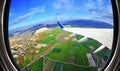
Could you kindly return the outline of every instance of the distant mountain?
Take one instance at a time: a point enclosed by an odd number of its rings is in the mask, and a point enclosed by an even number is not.
[[[99,28],[113,28],[113,26],[107,23],[98,21],[88,20],[70,20],[66,21],[61,21],[62,24],[66,26],[67,25],[73,26],[76,27],[86,27]],[[43,23],[45,24],[40,23],[36,25],[31,26],[27,26],[23,28],[23,27],[16,29],[12,30],[11,29],[9,35],[10,37],[15,35],[13,34],[15,33],[19,33],[19,35],[23,33],[24,35],[24,32],[29,32],[33,31],[31,32],[35,31],[34,32],[40,28],[45,27],[51,28],[52,27],[57,27],[58,26],[57,22],[52,24],[50,23]]]
[[[68,20],[70,21],[65,21],[64,24],[67,25],[71,25],[81,27],[87,27],[100,28],[113,28],[113,26],[107,23],[98,21],[88,20]]]

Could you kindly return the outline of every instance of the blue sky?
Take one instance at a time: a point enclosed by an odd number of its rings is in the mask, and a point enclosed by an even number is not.
[[[9,19],[9,29],[14,29],[20,27],[34,24],[38,22],[41,22],[47,20],[49,21],[49,19],[55,20],[55,19],[59,20],[72,19],[84,19],[95,20],[109,23],[109,24],[113,25],[113,20],[112,9],[110,0],[19,0],[19,3],[18,0],[12,0],[10,8]]]

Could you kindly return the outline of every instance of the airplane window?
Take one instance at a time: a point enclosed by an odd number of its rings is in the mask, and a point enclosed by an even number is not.
[[[102,69],[104,67],[108,60],[112,49],[113,35],[113,26],[114,28],[113,20],[113,16],[111,0],[20,0],[19,2],[16,0],[12,0],[11,2],[9,16],[9,38],[10,48],[15,61],[18,66],[21,70],[32,71],[94,71]]]

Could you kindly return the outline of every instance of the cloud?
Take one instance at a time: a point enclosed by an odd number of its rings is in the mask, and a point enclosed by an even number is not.
[[[18,18],[14,20],[11,24],[14,24],[25,21],[26,20],[33,16],[33,15],[37,13],[41,13],[45,12],[45,7],[34,7],[36,8],[31,8],[29,12],[25,14],[18,17],[16,17]]]
[[[33,15],[34,15],[35,12],[31,12],[29,13],[28,13],[24,15],[20,16],[15,20],[10,24],[15,24],[23,21],[27,19]]]
[[[96,16],[96,20],[100,20],[111,24],[112,26],[113,22],[113,18],[112,9],[110,2],[105,0],[106,1],[99,0],[93,1],[95,0],[88,0],[88,2],[86,4],[86,10],[87,8],[89,12],[94,16]]]
[[[45,12],[45,7],[43,5],[42,7],[38,7],[32,8],[29,10],[32,12],[36,11],[37,13],[37,11],[41,13]]]
[[[58,15],[56,16],[60,15],[63,15],[65,13],[63,12],[58,12],[53,15]]]
[[[74,13],[79,12],[78,15],[81,14],[80,18],[85,18],[86,20],[86,18],[94,20],[106,22],[112,24],[113,24],[113,18],[112,9],[111,5],[110,0],[103,0],[105,1],[99,0],[84,0],[80,1],[74,0],[55,0],[53,4],[53,7],[56,11],[55,15],[59,16],[65,14],[72,13],[70,14]],[[76,2],[80,2],[79,7],[78,4]]]
[[[113,17],[112,10],[110,10],[104,9],[106,10],[102,9],[100,10],[98,9],[94,10],[92,10],[92,14],[96,15],[97,17],[98,15],[98,20],[100,20],[108,23],[113,24]]]
[[[69,11],[77,10],[79,8],[74,5],[74,0],[56,0],[55,2],[54,0],[53,7],[55,9],[62,9],[63,10],[68,11],[71,12]]]
[[[96,4],[93,3],[96,3],[92,1],[94,0],[88,0],[85,5],[85,8],[83,9],[95,9],[96,8]]]

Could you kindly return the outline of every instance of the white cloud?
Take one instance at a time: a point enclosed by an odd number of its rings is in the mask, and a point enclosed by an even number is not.
[[[56,9],[61,9],[66,11],[70,11],[68,12],[79,9],[74,5],[74,0],[56,0],[53,4],[53,8]]]
[[[105,1],[107,0],[104,1],[100,0],[93,1],[95,0],[88,0],[88,2],[86,4],[86,9],[88,9],[94,17],[95,16],[97,17],[95,19],[99,21],[103,21],[111,24],[112,25],[113,25],[113,21],[112,8],[110,5],[111,4],[104,4],[106,3],[110,3]]]
[[[43,6],[42,7],[38,7],[32,8],[29,10],[32,12],[36,11],[34,12],[40,12],[41,13],[45,12],[45,7]]]
[[[45,12],[45,7],[34,7],[36,8],[32,8],[31,7],[30,12],[27,13],[16,18],[11,24],[14,24],[25,21],[25,20],[30,18],[31,17],[35,14],[37,13],[41,13]]]
[[[96,7],[93,1],[94,0],[88,0],[85,5],[85,8],[83,9],[95,9]]]
[[[56,15],[66,14],[70,12],[74,12],[79,11],[82,15],[82,12],[85,16],[82,17],[90,19],[91,18],[93,20],[101,21],[106,22],[112,24],[113,24],[113,21],[112,8],[110,4],[110,0],[103,0],[105,1],[99,0],[87,0],[81,1],[80,5],[79,6],[75,5],[75,3],[76,5],[75,0],[55,0],[53,4],[53,8],[57,10],[62,10],[58,12],[56,11],[57,12]]]

